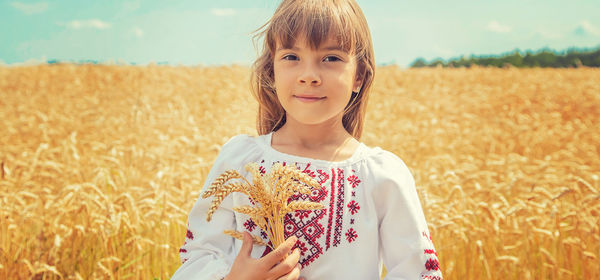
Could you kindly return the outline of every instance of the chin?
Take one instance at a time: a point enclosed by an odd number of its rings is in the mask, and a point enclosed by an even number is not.
[[[306,116],[295,118],[293,119],[295,120],[299,123],[306,125],[316,125],[324,123],[328,121],[330,119],[326,118],[315,118],[315,116],[314,115],[310,116]]]

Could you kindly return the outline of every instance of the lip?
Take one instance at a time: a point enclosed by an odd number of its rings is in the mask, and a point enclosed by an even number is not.
[[[305,102],[316,102],[324,99],[327,97],[322,97],[310,95],[301,95],[303,96],[294,95],[294,97],[300,101]]]

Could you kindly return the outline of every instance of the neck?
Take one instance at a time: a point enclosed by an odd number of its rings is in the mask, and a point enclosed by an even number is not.
[[[287,115],[286,122],[277,132],[280,138],[281,144],[288,145],[292,145],[309,149],[332,145],[336,146],[340,146],[353,138],[345,129],[343,126],[341,116],[329,120],[318,124],[303,124]]]

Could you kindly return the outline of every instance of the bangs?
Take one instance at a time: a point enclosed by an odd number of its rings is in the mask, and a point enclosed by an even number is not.
[[[361,51],[358,50],[356,44],[358,35],[356,31],[361,29],[353,25],[353,18],[356,17],[355,11],[349,5],[345,5],[336,1],[329,1],[301,0],[299,1],[288,1],[289,5],[283,5],[278,8],[273,17],[266,31],[266,42],[272,54],[275,52],[278,43],[285,48],[292,48],[298,38],[305,38],[308,42],[311,48],[317,49],[330,38],[334,38],[342,50],[352,54],[356,54]]]

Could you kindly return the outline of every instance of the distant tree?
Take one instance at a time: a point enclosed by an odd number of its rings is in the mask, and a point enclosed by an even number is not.
[[[471,67],[472,63],[469,59],[465,59],[465,58],[463,55],[459,60],[455,62],[455,66],[458,67]]]
[[[419,68],[427,66],[426,62],[424,58],[418,57],[415,61],[411,63],[410,67],[415,68]]]
[[[436,59],[429,64],[429,66],[436,67],[445,67],[447,66],[441,58],[438,58]]]
[[[519,51],[515,51],[514,53],[505,57],[504,62],[516,67],[522,67],[523,62],[523,58]]]
[[[538,61],[540,67],[561,67],[556,63],[557,61],[557,56],[553,53],[547,50],[545,50],[540,53],[534,55],[536,61]]]
[[[524,58],[523,59],[523,66],[528,67],[538,67],[539,65],[539,64],[535,59],[534,55],[530,52],[527,52]]]
[[[590,55],[592,57],[591,62],[587,65],[585,66],[600,67],[600,49],[594,52]]]
[[[410,67],[469,67],[473,65],[504,67],[511,65],[515,67],[551,67],[558,68],[587,66],[588,67],[600,67],[600,48],[595,50],[570,48],[565,51],[559,52],[546,48],[534,52],[528,51],[523,55],[519,49],[499,55],[481,56],[474,56],[472,55],[468,58],[463,57],[449,59],[446,63],[442,58],[437,58],[428,63],[423,58],[419,58],[412,63]]]

